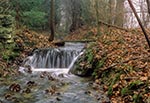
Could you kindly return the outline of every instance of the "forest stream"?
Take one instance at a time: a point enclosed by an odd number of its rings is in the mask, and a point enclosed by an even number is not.
[[[109,103],[109,99],[103,93],[102,87],[98,86],[99,90],[97,92],[94,88],[93,85],[93,81],[88,77],[80,77],[76,76],[69,72],[73,67],[74,64],[80,55],[81,56],[84,52],[84,43],[68,43],[70,42],[66,43],[64,47],[53,48],[41,49],[35,50],[32,55],[26,58],[23,63],[19,70],[20,71],[20,75],[10,78],[8,76],[7,82],[0,82],[0,103],[105,103]]]

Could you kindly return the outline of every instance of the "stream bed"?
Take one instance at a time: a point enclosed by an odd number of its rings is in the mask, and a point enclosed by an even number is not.
[[[89,77],[85,78],[76,76],[70,73],[69,74],[69,70],[74,67],[73,66],[78,57],[82,55],[83,53],[84,44],[78,43],[75,44],[71,43],[67,43],[64,47],[47,49],[43,49],[37,50],[30,56],[26,58],[19,70],[21,72],[17,75],[12,77],[8,77],[4,79],[0,79],[0,103],[109,103],[109,99],[107,97],[103,92],[102,88],[99,84],[95,84]]]
[[[20,74],[20,75],[13,78],[9,78],[7,81],[3,82],[0,83],[1,88],[0,89],[0,103],[106,103],[108,102],[109,103],[109,99],[103,94],[102,89],[101,87],[97,87],[98,90],[95,90],[93,86],[93,82],[89,79],[91,78],[84,78],[78,77],[74,75],[64,74],[59,74],[59,76],[57,76],[53,77],[50,72],[37,72],[39,73],[25,74]]]

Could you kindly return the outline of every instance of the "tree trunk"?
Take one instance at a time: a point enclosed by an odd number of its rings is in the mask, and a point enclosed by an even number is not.
[[[118,26],[123,27],[123,22],[124,24],[123,20],[124,22],[123,18],[124,20],[124,0],[117,0],[116,6],[115,10],[116,8],[115,12],[116,10],[115,14],[117,15],[115,15],[114,24]]]
[[[110,24],[114,25],[114,23],[115,15],[114,17],[116,7],[115,4],[116,6],[115,0],[110,0],[108,1],[109,9],[108,8],[109,12],[107,13],[109,13],[108,20],[108,24]]]
[[[147,4],[148,12],[150,16],[150,0],[146,0]]]
[[[71,17],[72,19],[72,23],[70,27],[70,32],[72,32],[81,27],[82,23],[81,17],[82,13],[81,15],[82,10],[80,2],[80,0],[71,0],[71,7],[72,17]]]
[[[96,0],[95,2],[95,6],[96,16],[97,28],[97,35],[98,35],[102,34],[100,32],[100,25],[98,24],[99,20],[99,0]]]
[[[55,32],[54,23],[54,0],[51,0],[51,8],[50,12],[51,10],[50,15],[50,27],[51,33],[49,37],[49,41],[53,41],[54,39]]]
[[[130,6],[133,11],[136,18],[143,32],[148,44],[148,45],[150,49],[150,42],[147,34],[145,28],[144,28],[142,23],[137,13],[136,12],[136,11],[131,1],[132,0],[128,0]]]
[[[20,20],[19,7],[19,5],[16,1],[17,4],[15,10],[16,14],[15,18],[16,24],[16,29],[19,29],[20,25],[20,23],[19,25]]]

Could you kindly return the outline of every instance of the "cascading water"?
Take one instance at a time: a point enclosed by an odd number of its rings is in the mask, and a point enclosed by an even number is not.
[[[100,87],[96,84],[96,90],[93,90],[92,82],[90,78],[83,78],[70,74],[68,74],[69,69],[73,66],[75,62],[78,58],[80,56],[83,54],[83,49],[85,44],[79,43],[66,43],[64,47],[52,48],[48,49],[44,49],[34,50],[33,55],[26,58],[23,64],[23,67],[20,67],[20,72],[24,72],[19,75],[17,75],[12,78],[8,78],[7,77],[8,81],[12,81],[10,87],[6,86],[5,82],[3,86],[3,80],[0,84],[1,88],[0,89],[0,101],[7,103],[16,103],[20,102],[25,103],[102,103],[105,99],[106,103],[109,103],[109,99],[104,95],[103,94]],[[16,92],[16,86],[17,88],[21,88],[19,92]],[[29,73],[29,69],[30,67],[31,71]],[[7,100],[7,96],[8,94],[9,98]],[[11,91],[14,94],[10,94]],[[43,72],[40,71],[45,71]],[[94,87],[95,89],[95,84]]]
[[[67,73],[69,70],[70,69],[71,69],[75,62],[78,58],[79,56],[83,54],[83,49],[85,44],[83,43],[73,43],[67,42],[64,47],[52,48],[46,49],[42,49],[36,50],[34,51],[32,56],[27,57],[24,61],[23,64],[24,67],[29,66],[32,68],[32,71],[52,71],[63,72]]]

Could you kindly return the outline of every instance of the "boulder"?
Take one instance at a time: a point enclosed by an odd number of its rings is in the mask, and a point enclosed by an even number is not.
[[[87,57],[87,53],[85,53],[80,57],[79,58],[75,63],[73,67],[71,68],[69,72],[78,76],[84,77],[91,76],[93,72],[93,64],[92,63],[88,61]]]

